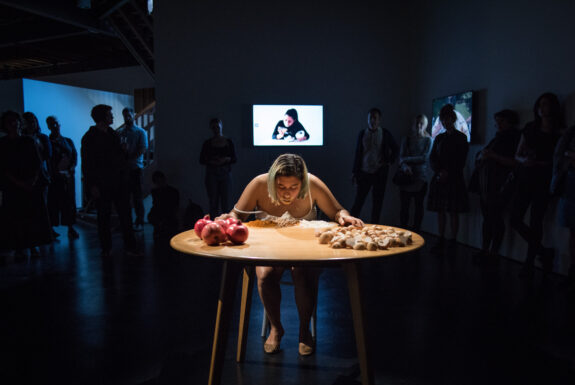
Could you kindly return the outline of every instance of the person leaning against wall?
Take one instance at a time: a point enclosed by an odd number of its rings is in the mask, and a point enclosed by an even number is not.
[[[351,209],[351,215],[355,217],[359,217],[363,205],[370,190],[372,190],[372,202],[371,223],[375,224],[379,223],[388,175],[390,165],[394,163],[397,158],[399,151],[399,147],[390,132],[386,129],[381,127],[381,111],[376,108],[371,108],[368,113],[368,126],[359,132],[357,142],[352,173],[352,183],[356,184],[356,193],[354,202]]]

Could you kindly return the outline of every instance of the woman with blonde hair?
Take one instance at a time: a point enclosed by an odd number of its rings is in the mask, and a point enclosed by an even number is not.
[[[274,162],[267,173],[256,176],[246,187],[231,212],[220,216],[221,219],[232,217],[244,220],[251,214],[255,214],[256,218],[269,219],[288,216],[297,219],[316,220],[316,206],[330,219],[342,225],[351,225],[362,227],[364,223],[359,219],[351,216],[348,211],[341,206],[324,182],[308,172],[306,164],[301,156],[292,154],[282,154]],[[286,267],[280,266],[256,266],[256,273],[260,297],[270,322],[270,333],[264,344],[264,351],[269,354],[280,351],[280,342],[284,332],[280,318],[281,289],[279,282]],[[295,288],[295,298],[300,320],[299,333],[299,355],[311,355],[314,351],[314,344],[309,326],[315,305],[319,272],[316,268],[292,267],[291,271]]]

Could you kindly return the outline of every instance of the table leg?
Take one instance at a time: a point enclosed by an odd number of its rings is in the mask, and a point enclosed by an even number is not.
[[[243,269],[242,294],[241,299],[240,318],[236,362],[243,362],[245,358],[245,354],[248,335],[249,323],[252,295],[254,276],[254,269],[251,265]]]
[[[342,267],[346,275],[347,279],[349,293],[357,348],[361,374],[361,379],[362,385],[372,385],[374,381],[373,369],[369,361],[367,342],[365,332],[366,331],[365,324],[364,312],[361,295],[361,289],[359,277],[359,263],[345,263]]]
[[[217,313],[213,343],[211,360],[208,385],[219,385],[221,381],[221,376],[225,354],[229,329],[233,311],[233,302],[235,298],[235,291],[237,279],[241,266],[238,262],[225,261],[223,267],[222,278],[218,303]]]

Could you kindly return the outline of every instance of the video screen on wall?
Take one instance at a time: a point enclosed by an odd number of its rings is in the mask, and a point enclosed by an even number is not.
[[[323,105],[253,105],[253,142],[254,146],[323,146]]]
[[[473,96],[472,90],[452,95],[433,99],[432,106],[432,115],[431,136],[434,138],[441,133],[446,132],[439,118],[439,114],[442,107],[447,104],[453,104],[457,116],[457,120],[455,125],[457,130],[465,134],[467,137],[468,143],[471,139],[472,126]]]

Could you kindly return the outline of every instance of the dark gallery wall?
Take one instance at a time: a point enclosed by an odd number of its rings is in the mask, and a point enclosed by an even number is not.
[[[409,104],[409,49],[408,44],[410,30],[404,21],[408,17],[406,8],[395,3],[383,4],[375,2],[348,7],[327,2],[320,3],[230,2],[195,1],[191,2],[159,3],[155,10],[157,67],[158,127],[157,145],[159,165],[182,190],[184,197],[191,197],[207,209],[207,198],[203,185],[204,169],[197,163],[202,142],[209,137],[208,122],[213,115],[223,118],[224,134],[234,139],[238,154],[238,162],[233,171],[234,185],[232,200],[236,200],[247,182],[257,174],[265,172],[278,154],[296,150],[305,157],[311,172],[324,179],[344,206],[351,206],[353,195],[351,180],[351,166],[357,132],[366,126],[368,109],[375,105],[383,110],[384,123],[397,136],[410,115]],[[254,148],[251,143],[251,104],[324,104],[325,132],[325,146],[310,148]],[[392,200],[387,200],[385,222],[393,221],[397,214],[391,211]]]
[[[133,67],[126,67],[106,70],[90,71],[78,73],[44,76],[36,79],[43,81],[85,88],[118,93],[123,94],[133,95],[134,89],[143,88],[154,88],[154,81],[146,71],[140,66]]]

